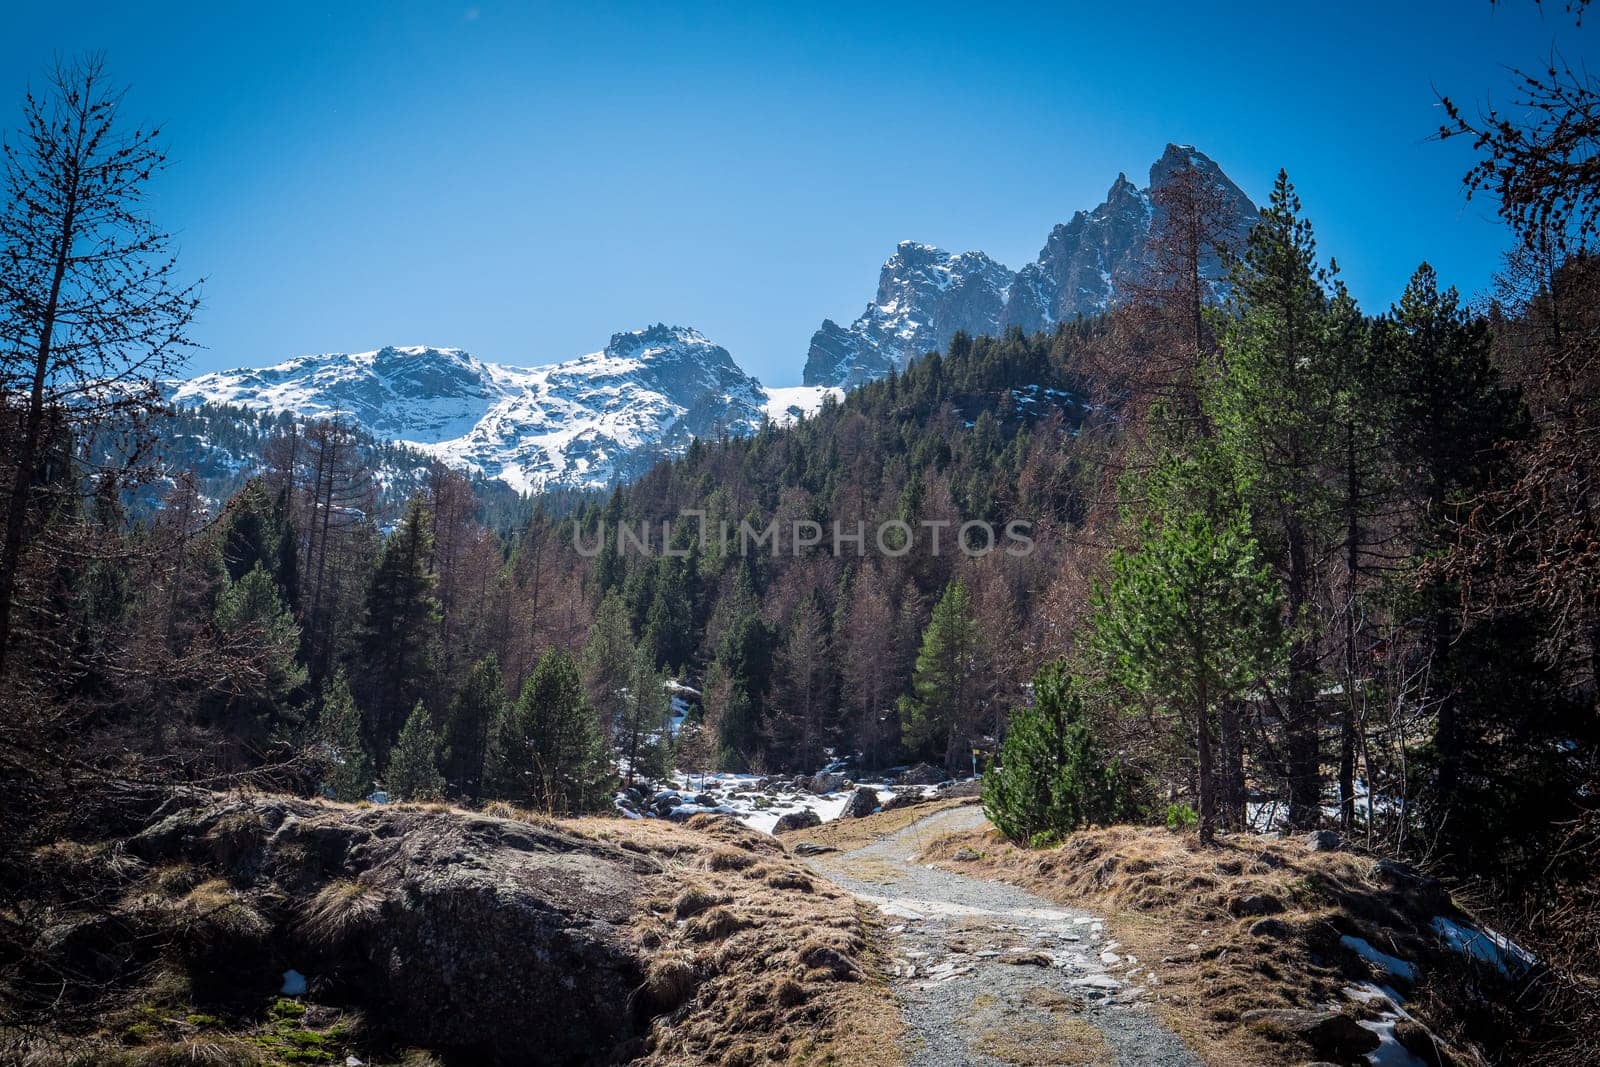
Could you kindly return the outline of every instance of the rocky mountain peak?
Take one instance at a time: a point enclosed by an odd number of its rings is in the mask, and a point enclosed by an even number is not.
[[[958,329],[974,334],[996,334],[1013,325],[1033,333],[1083,315],[1099,314],[1115,306],[1150,258],[1149,236],[1156,213],[1152,194],[1185,167],[1201,170],[1222,194],[1228,215],[1225,227],[1233,239],[1242,239],[1258,215],[1253,204],[1210,158],[1189,145],[1169,144],[1150,169],[1150,185],[1141,189],[1120,172],[1098,207],[1078,211],[1050,231],[1037,260],[1014,274],[979,251],[953,255],[928,244],[903,240],[881,269],[876,300],[848,327],[827,319],[812,337],[803,376],[806,384],[848,386],[880,377],[932,349],[943,348]],[[1224,290],[1220,260],[1212,256],[1205,267],[1216,297]]]
[[[880,270],[876,298],[849,329],[827,319],[813,337],[802,380],[809,386],[849,386],[885,375],[891,368],[902,369],[911,359],[944,346],[956,331],[985,332],[1003,308],[1013,274],[1008,269],[978,250],[955,254],[929,244],[903,240]]]

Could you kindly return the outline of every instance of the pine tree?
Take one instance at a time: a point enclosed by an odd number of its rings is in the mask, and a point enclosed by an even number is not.
[[[775,716],[774,730],[779,750],[786,753],[793,766],[803,770],[811,770],[821,765],[824,746],[831,740],[832,728],[831,672],[829,668],[829,641],[820,604],[814,591],[802,599],[790,625],[788,636],[779,658],[778,712]]]
[[[1396,449],[1409,511],[1405,530],[1416,558],[1426,561],[1453,547],[1460,515],[1470,499],[1503,477],[1507,454],[1498,445],[1526,436],[1526,416],[1516,395],[1503,385],[1493,362],[1489,324],[1466,313],[1454,288],[1440,290],[1436,273],[1424,262],[1413,275],[1401,299],[1378,328],[1375,345],[1388,370],[1395,414],[1387,445]],[[1432,658],[1431,685],[1423,698],[1434,710],[1435,797],[1442,816],[1454,802],[1461,759],[1461,740],[1458,725],[1461,679],[1458,668],[1460,589],[1435,568],[1420,583],[1414,566],[1396,580],[1407,609],[1426,621],[1428,651]]]
[[[554,649],[546,652],[523,690],[517,708],[534,782],[534,802],[546,811],[571,813],[600,810],[604,805],[612,778],[606,745],[597,720],[585,698],[583,683],[576,665],[566,652]]]
[[[633,670],[634,644],[626,607],[619,594],[610,591],[602,600],[583,651],[582,669],[590,704],[599,716],[603,727],[610,737],[619,737],[627,706],[626,692]]]
[[[1033,703],[1012,713],[997,765],[990,768],[983,781],[983,807],[990,821],[1009,838],[1027,844],[1050,843],[1087,824],[1110,822],[1128,813],[1121,771],[1102,749],[1075,681],[1063,663],[1041,669],[1034,679]]]
[[[336,800],[353,801],[366,797],[371,790],[374,776],[373,762],[366,748],[362,720],[344,674],[341,670],[334,677],[324,693],[318,733],[320,745],[326,754],[329,766],[329,785]]]
[[[627,761],[627,779],[630,784],[638,777],[655,778],[663,775],[670,769],[665,765],[669,752],[665,742],[666,726],[670,705],[664,686],[664,680],[656,669],[653,653],[642,644],[635,653],[626,696],[625,722],[620,745]]]
[[[913,671],[913,695],[902,703],[902,724],[907,744],[919,755],[941,759],[948,770],[955,771],[966,765],[962,755],[967,718],[971,714],[979,668],[979,639],[966,586],[959,578],[948,585],[934,609]]]
[[[439,610],[433,594],[434,578],[427,566],[432,546],[426,514],[420,499],[412,499],[399,526],[384,543],[381,557],[368,585],[363,626],[357,644],[354,668],[369,721],[370,736],[375,749],[382,751],[392,743],[408,708],[431,693],[437,661]]]
[[[505,702],[504,685],[497,658],[492,653],[475,663],[446,713],[443,731],[445,775],[453,788],[474,800],[483,795],[485,769],[491,733],[499,722]]]
[[[1165,517],[1161,524],[1146,523],[1138,550],[1112,553],[1110,583],[1097,591],[1089,641],[1103,659],[1108,676],[1131,693],[1149,698],[1182,722],[1195,741],[1198,769],[1200,838],[1209,844],[1216,826],[1216,786],[1212,727],[1221,706],[1260,686],[1278,664],[1278,591],[1250,536],[1245,518],[1238,513],[1218,520],[1193,509]]]
[[[1342,334],[1330,324],[1330,308],[1310,223],[1300,216],[1300,200],[1282,171],[1232,277],[1234,316],[1228,321],[1221,347],[1221,366],[1206,399],[1222,448],[1229,454],[1245,493],[1258,543],[1282,585],[1287,628],[1291,635],[1283,704],[1290,823],[1298,827],[1313,825],[1321,814],[1321,761],[1318,712],[1320,626],[1325,616],[1316,612],[1317,562],[1327,552],[1336,524],[1330,492],[1322,477],[1334,460],[1338,361],[1329,348]]]
[[[236,655],[236,667],[223,691],[230,712],[247,715],[258,725],[268,724],[286,712],[293,692],[306,682],[306,672],[297,661],[301,633],[287,607],[281,602],[275,582],[259,562],[238,580],[229,583],[220,594],[212,617],[222,646]]]
[[[418,701],[405,723],[389,758],[386,779],[388,791],[393,799],[404,801],[437,800],[443,795],[444,780],[437,767],[438,739],[426,708]]]

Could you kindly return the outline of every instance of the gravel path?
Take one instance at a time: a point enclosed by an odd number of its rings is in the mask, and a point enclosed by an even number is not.
[[[917,864],[916,858],[936,835],[980,826],[985,818],[977,807],[963,807],[935,814],[863,848],[811,857],[810,863],[821,873],[879,908],[893,936],[891,979],[913,1038],[908,1060],[912,1067],[953,1067],[957,1065],[1176,1065],[1201,1067],[1201,1063],[1142,1003],[1154,981],[1147,969],[1104,934],[1102,921],[1088,913],[1064,908],[1018,888]]]

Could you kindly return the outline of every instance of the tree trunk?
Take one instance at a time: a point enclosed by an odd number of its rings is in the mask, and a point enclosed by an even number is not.
[[[1245,783],[1243,759],[1243,734],[1240,710],[1236,701],[1227,701],[1220,710],[1220,811],[1222,824],[1232,830],[1244,829],[1246,821]]]
[[[1294,638],[1290,648],[1285,730],[1289,781],[1289,823],[1294,829],[1310,829],[1319,821],[1321,803],[1319,746],[1317,734],[1317,704],[1314,681],[1316,651],[1311,639],[1302,634]],[[1309,559],[1303,534],[1291,523],[1288,538],[1288,606],[1291,626],[1299,626],[1307,604],[1309,584]]]
[[[1210,716],[1205,689],[1202,685],[1197,711],[1199,830],[1199,839],[1202,844],[1209,845],[1214,842],[1216,823],[1216,785],[1213,761]]]

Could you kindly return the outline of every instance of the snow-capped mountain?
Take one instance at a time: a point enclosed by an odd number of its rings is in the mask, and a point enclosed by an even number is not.
[[[930,245],[904,240],[882,268],[876,298],[848,328],[827,319],[813,337],[802,377],[807,385],[851,386],[883,376],[892,367],[900,371],[915,357],[943,346],[955,332],[992,333],[1005,305],[1013,274],[981,252],[952,254]]]
[[[638,475],[659,459],[682,451],[695,436],[752,433],[764,415],[782,423],[815,409],[833,389],[807,387],[769,391],[739,367],[728,352],[691,328],[660,325],[614,336],[603,350],[548,366],[520,367],[484,362],[457,348],[387,347],[370,352],[302,356],[270,367],[216,372],[173,385],[169,396],[178,404],[214,402],[312,417],[344,416],[375,435],[399,441],[523,491],[545,487],[601,487]]]
[[[1105,312],[1126,296],[1128,285],[1150,261],[1150,231],[1159,211],[1159,191],[1181,170],[1192,168],[1217,192],[1227,243],[1238,246],[1259,215],[1255,206],[1211,159],[1192,147],[1169,144],[1150,170],[1149,185],[1142,190],[1120,174],[1101,205],[1053,228],[1037,260],[1014,274],[979,251],[954,255],[929,245],[903,241],[881,270],[877,298],[848,328],[827,319],[812,338],[803,378],[808,385],[851,385],[876,378],[930,350],[942,348],[959,329],[972,334],[996,334],[1013,325],[1031,333],[1080,316]],[[1216,296],[1221,294],[1224,272],[1219,257],[1209,254],[1203,268]]]

